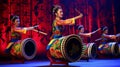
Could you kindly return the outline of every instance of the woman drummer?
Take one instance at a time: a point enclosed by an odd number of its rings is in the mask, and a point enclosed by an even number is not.
[[[83,41],[84,37],[91,37],[91,35],[92,35],[100,30],[100,28],[92,32],[88,33],[84,33],[84,26],[83,25],[79,25],[78,28],[79,33],[78,34],[82,39]],[[86,48],[87,50],[87,46],[84,42],[85,45],[83,45],[83,50],[84,50],[86,51],[83,51],[82,55],[83,53],[83,57],[87,56],[87,54],[86,56],[87,52]]]
[[[91,37],[91,35],[99,31],[100,29],[100,28],[92,32],[88,33],[84,33],[84,29],[83,25],[79,25],[78,28],[79,32],[78,35],[80,35],[82,37]]]
[[[25,33],[29,30],[32,30],[37,27],[38,27],[38,25],[30,27],[22,27],[24,28],[20,27],[19,28],[20,22],[19,16],[13,15],[12,16],[11,14],[10,19],[12,23],[11,30],[11,39],[5,50],[6,53],[9,53],[11,49],[15,42],[18,42],[16,41],[21,40],[21,35],[19,34],[27,34]]]
[[[102,50],[105,45],[106,44],[107,44],[108,39],[116,39],[116,36],[114,35],[108,35],[108,27],[106,26],[102,28],[102,30],[101,41],[101,45],[99,45],[98,49],[101,50]]]
[[[55,16],[55,20],[53,21],[52,28],[53,29],[51,38],[49,39],[54,39],[62,37],[63,29],[63,25],[74,25],[75,24],[75,20],[79,18],[82,18],[83,14],[81,13],[79,13],[81,14],[75,17],[64,20],[62,20],[63,16],[63,11],[61,7],[62,6],[56,5],[55,5],[53,9],[53,13]],[[50,48],[50,44],[51,44],[50,42],[47,48],[48,50]]]
[[[56,5],[55,5],[53,9],[53,13],[55,16],[55,18],[52,25],[52,36],[50,38],[51,40],[47,47],[47,56],[51,62],[55,61],[54,62],[56,61],[52,59],[54,58],[51,57],[50,51],[52,50],[52,53],[59,55],[59,57],[61,57],[61,53],[59,54],[57,53],[61,51],[58,50],[58,52],[56,52],[54,48],[53,51],[52,48],[50,48],[53,44],[59,40],[58,38],[62,37],[63,29],[63,25],[74,25],[75,24],[75,20],[79,18],[82,18],[83,14],[81,13],[79,13],[81,14],[75,17],[64,20],[62,20],[63,16],[63,11],[61,7],[62,6]]]

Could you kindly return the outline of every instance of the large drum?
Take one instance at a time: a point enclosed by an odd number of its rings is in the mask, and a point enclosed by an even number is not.
[[[100,54],[104,55],[108,55],[117,56],[119,53],[119,47],[117,42],[109,42],[111,43],[104,44],[103,49],[98,51],[100,51]],[[103,45],[102,43],[100,46]]]
[[[10,52],[13,56],[20,58],[24,58],[28,60],[33,59],[36,55],[36,45],[34,40],[30,38],[25,38],[27,39],[17,41],[13,46]]]
[[[81,38],[77,35],[72,34],[72,35],[65,36],[58,39],[56,39],[50,40],[52,41],[48,44],[50,45],[51,42],[51,45],[49,50],[51,55],[51,56],[57,59],[64,60],[69,62],[73,62],[79,60],[81,58],[82,48],[82,43]]]
[[[88,44],[83,46],[83,50],[82,55],[83,58],[95,58],[97,54],[96,51],[97,53],[97,47],[95,43],[88,43]]]

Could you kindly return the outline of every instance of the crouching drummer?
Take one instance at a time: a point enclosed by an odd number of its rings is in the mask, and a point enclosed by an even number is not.
[[[83,41],[85,37],[92,37],[90,36],[97,32],[101,30],[101,28],[98,29],[92,32],[86,33],[84,33],[84,26],[83,25],[79,25],[77,29],[78,29],[79,33],[78,34],[82,39]],[[88,55],[88,47],[89,45],[85,43],[84,42],[83,48],[82,57],[86,57],[88,61],[89,56]],[[95,46],[94,44],[93,46]]]
[[[108,39],[114,39],[115,40],[116,39],[116,35],[108,35],[108,27],[106,26],[102,28],[101,43],[101,45],[99,45],[98,49],[101,50],[104,48],[105,44],[109,43],[108,42]]]
[[[11,49],[15,42],[18,42],[16,41],[21,40],[21,34],[27,34],[25,33],[29,30],[32,30],[37,27],[38,27],[38,25],[30,27],[20,27],[19,24],[20,26],[20,21],[19,16],[13,15],[12,16],[11,14],[10,19],[12,23],[11,30],[10,29],[11,33],[11,39],[5,50],[6,53],[9,53]]]
[[[82,18],[83,14],[81,13],[79,13],[81,14],[75,17],[64,20],[62,20],[63,16],[63,11],[61,6],[57,5],[56,4],[53,8],[53,13],[55,16],[55,20],[53,21],[52,28],[53,32],[52,30],[52,37],[51,35],[50,39],[54,39],[62,37],[63,30],[63,26],[68,25],[74,25],[75,24],[75,20],[81,18]],[[47,51],[50,47],[51,45],[51,42],[50,42],[47,47]]]

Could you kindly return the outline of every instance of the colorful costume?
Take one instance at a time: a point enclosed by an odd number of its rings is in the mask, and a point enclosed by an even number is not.
[[[101,38],[102,38],[101,44],[99,45],[98,49],[101,50],[104,48],[107,43],[107,37],[106,39],[104,35],[106,34],[102,34]]]
[[[50,48],[55,41],[59,39],[58,38],[62,37],[63,27],[63,25],[71,25],[75,24],[75,19],[73,18],[65,20],[54,20],[52,27],[53,29],[53,33],[51,37],[51,39],[54,39],[52,40],[51,40],[47,47],[47,50],[50,49]]]
[[[13,31],[12,29],[11,34],[11,39],[5,51],[7,53],[9,53],[13,45],[21,39],[20,31],[22,33],[26,33],[26,29],[16,28],[18,29],[16,29]]]
[[[26,29],[25,28],[21,29],[22,28],[17,28],[16,30],[11,32],[11,38],[10,42],[16,42],[21,39],[21,37],[20,32],[25,34],[26,33]]]

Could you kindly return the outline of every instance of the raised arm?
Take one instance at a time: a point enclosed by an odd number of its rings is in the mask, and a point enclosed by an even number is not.
[[[81,14],[75,17],[64,20],[58,20],[56,21],[57,25],[74,25],[75,24],[75,20],[81,18],[82,18],[83,14],[81,12]]]

